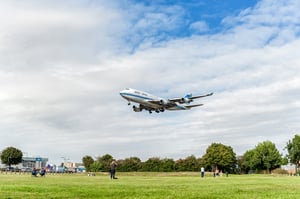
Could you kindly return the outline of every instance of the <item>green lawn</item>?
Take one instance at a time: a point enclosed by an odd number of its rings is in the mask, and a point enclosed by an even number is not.
[[[220,177],[214,178],[208,175],[204,178],[200,178],[198,173],[118,173],[119,180],[110,180],[108,175],[100,173],[95,176],[89,176],[83,174],[48,175],[45,177],[40,177],[34,178],[29,175],[9,174],[0,174],[0,198],[96,198],[171,198],[180,198],[184,199],[189,198],[226,198],[230,199],[237,198],[253,199],[264,198],[300,198],[300,177],[279,176],[265,175],[231,175],[228,177]]]

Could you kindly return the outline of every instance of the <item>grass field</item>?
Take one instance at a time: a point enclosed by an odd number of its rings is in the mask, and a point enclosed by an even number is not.
[[[231,175],[228,177],[220,177],[214,178],[208,175],[204,178],[200,178],[198,173],[117,173],[119,178],[115,180],[110,180],[107,174],[100,173],[95,176],[87,176],[87,174],[76,174],[54,175],[50,174],[45,177],[32,177],[28,174],[0,174],[0,198],[86,198],[162,198],[185,198],[226,198],[230,199],[237,198],[253,199],[264,198],[300,198],[300,177],[261,175]]]

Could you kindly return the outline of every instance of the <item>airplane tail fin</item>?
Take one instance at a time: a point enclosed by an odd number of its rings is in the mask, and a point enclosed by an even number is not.
[[[189,93],[185,95],[184,98],[188,99],[192,97],[192,93]]]
[[[182,98],[181,99],[179,102],[181,104],[186,103],[184,104],[188,104],[194,100],[190,99],[192,98],[192,94],[190,93],[187,94]]]

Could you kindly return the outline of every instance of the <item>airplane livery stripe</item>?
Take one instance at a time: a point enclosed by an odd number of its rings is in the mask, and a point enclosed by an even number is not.
[[[139,98],[147,100],[154,100],[151,98],[142,96],[129,93],[123,93],[122,95],[130,96]]]

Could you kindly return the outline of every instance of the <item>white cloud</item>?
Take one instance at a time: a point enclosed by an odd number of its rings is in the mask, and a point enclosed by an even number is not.
[[[300,44],[299,35],[298,13],[299,3],[292,1],[281,1],[275,2],[264,0],[253,8],[245,10],[238,16],[229,17],[223,20],[228,26],[225,31],[212,35],[195,36],[174,39],[169,33],[179,28],[180,24],[186,23],[183,17],[185,13],[182,7],[176,6],[158,8],[137,4],[124,6],[104,2],[91,4],[68,2],[42,5],[33,0],[25,4],[18,1],[1,2],[0,53],[0,130],[2,137],[0,144],[2,148],[11,145],[18,147],[32,155],[48,156],[51,161],[59,161],[62,156],[78,161],[85,155],[98,155],[109,153],[118,159],[136,155],[144,159],[155,156],[179,158],[194,154],[199,157],[212,142],[220,142],[232,146],[239,155],[263,140],[272,140],[281,151],[286,142],[299,132],[300,76],[298,52]],[[167,112],[160,114],[135,113],[119,95],[118,91],[126,87],[135,87],[166,98],[183,96],[187,92],[198,94],[214,91],[213,97],[199,100],[206,106],[184,112]],[[193,28],[205,28],[206,22],[194,22]]]
[[[1,43],[1,65],[11,70],[15,68],[19,69],[30,70],[40,70],[46,68],[63,68],[68,64],[71,69],[78,65],[80,66],[93,63],[97,63],[102,59],[106,59],[108,55],[118,50],[125,26],[122,17],[118,11],[108,7],[84,8],[71,6],[68,10],[68,3],[62,4],[59,8],[50,6],[48,7],[34,4],[34,0],[32,3],[25,4],[17,2],[4,4],[1,8],[1,22],[3,25],[0,30],[2,32]]]
[[[204,21],[199,21],[195,22],[190,25],[190,29],[196,33],[203,33],[208,31],[209,29],[209,25]]]

